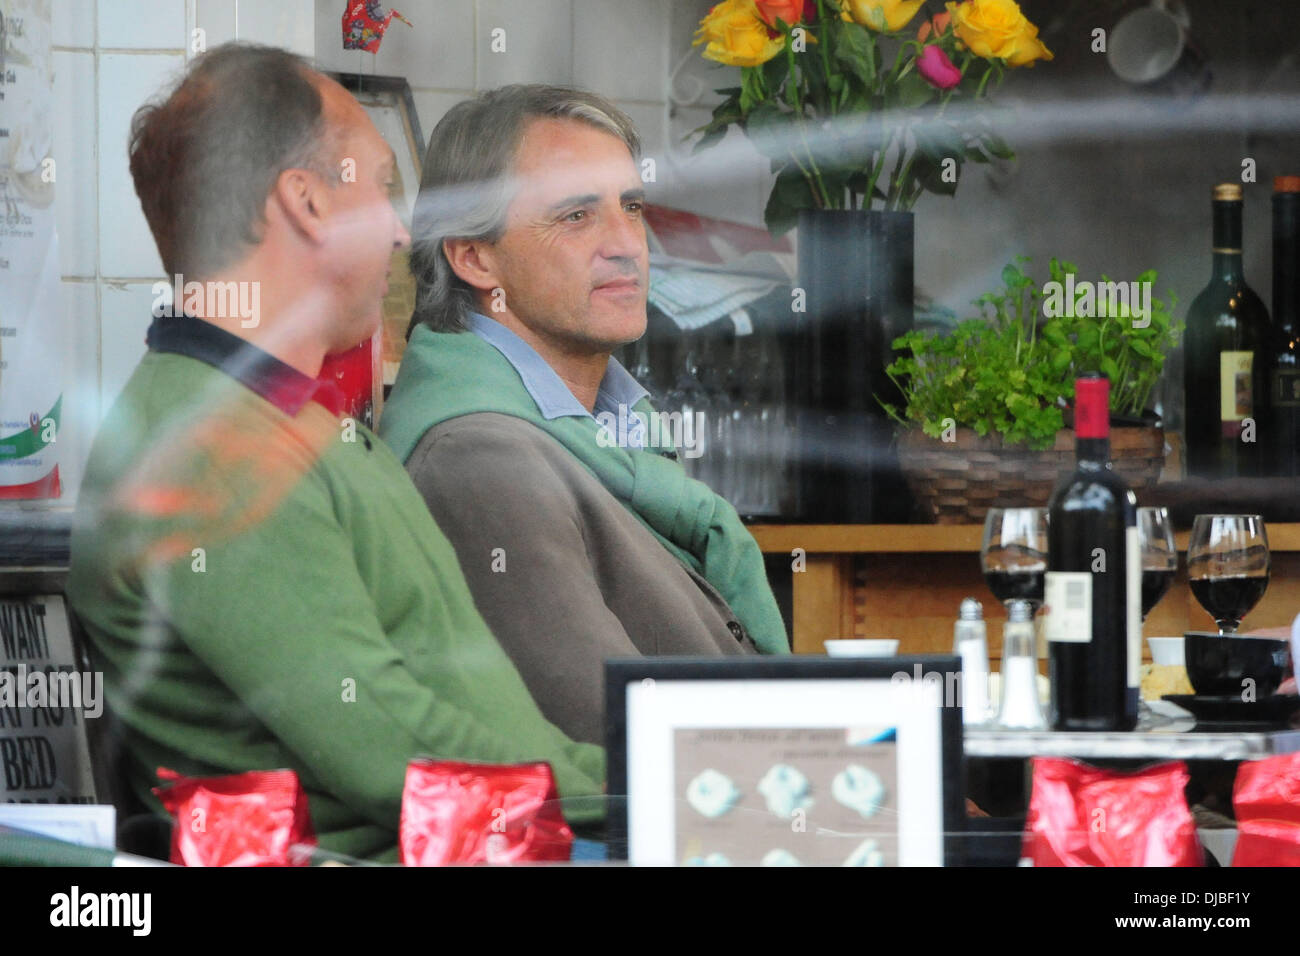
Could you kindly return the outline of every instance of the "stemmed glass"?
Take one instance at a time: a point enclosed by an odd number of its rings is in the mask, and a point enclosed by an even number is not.
[[[1141,619],[1145,621],[1149,613],[1168,591],[1172,584],[1177,571],[1177,556],[1171,524],[1166,509],[1162,507],[1144,507],[1138,509],[1138,518],[1141,564]]]
[[[1188,576],[1193,594],[1201,605],[1217,621],[1220,636],[1234,635],[1242,619],[1261,599],[1268,585],[1270,569],[1270,557],[1264,521],[1260,515],[1197,515],[1194,521],[1188,552]]]
[[[1011,602],[1018,599],[1029,601],[1035,614],[1043,603],[1045,575],[1047,570],[1048,546],[1047,532],[1048,512],[1046,508],[991,508],[986,516],[981,549],[981,569],[992,594],[1009,609]]]

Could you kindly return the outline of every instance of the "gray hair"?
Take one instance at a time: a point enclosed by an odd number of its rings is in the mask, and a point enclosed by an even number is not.
[[[630,118],[609,101],[594,93],[566,87],[520,83],[488,91],[452,107],[433,130],[424,159],[419,193],[412,216],[410,270],[416,281],[416,303],[408,333],[421,323],[440,333],[465,331],[469,312],[475,309],[474,290],[454,273],[443,251],[443,241],[456,238],[495,242],[501,237],[513,191],[509,170],[527,122],[540,118],[566,118],[580,121],[622,139],[636,161],[640,158],[640,140]]]

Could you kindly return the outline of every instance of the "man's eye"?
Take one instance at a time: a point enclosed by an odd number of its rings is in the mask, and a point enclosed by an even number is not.
[[[644,208],[644,204],[639,201],[633,201],[626,204],[625,208],[631,211],[640,213]]]
[[[569,213],[564,216],[565,221],[577,222],[586,215],[586,210],[576,210]]]

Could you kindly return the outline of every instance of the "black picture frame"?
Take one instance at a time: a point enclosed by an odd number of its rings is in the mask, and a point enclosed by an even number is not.
[[[628,686],[638,682],[751,681],[892,680],[899,674],[914,675],[938,674],[945,687],[960,686],[961,663],[956,656],[909,655],[887,658],[831,658],[808,656],[769,658],[636,658],[607,660],[605,670],[607,767],[607,790],[610,796],[606,831],[609,859],[628,861],[629,819],[635,795],[629,794]],[[966,828],[962,724],[960,696],[954,702],[944,698],[939,709],[943,865],[961,865],[963,852],[963,835]]]
[[[374,109],[391,108],[401,117],[406,143],[393,142],[391,136],[385,137],[399,158],[399,172],[404,169],[403,155],[400,151],[403,147],[413,166],[415,176],[411,178],[402,171],[403,187],[412,207],[419,188],[419,174],[422,166],[426,144],[409,82],[404,77],[343,72],[327,73],[353,95],[374,119]],[[383,134],[385,126],[377,121],[376,125]]]

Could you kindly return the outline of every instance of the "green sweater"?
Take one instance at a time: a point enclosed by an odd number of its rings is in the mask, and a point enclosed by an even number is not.
[[[547,420],[510,362],[496,347],[471,332],[437,333],[418,325],[412,332],[379,431],[401,460],[407,461],[427,431],[445,421],[487,411],[523,419],[552,437],[588,469],[608,490],[673,556],[710,582],[736,614],[762,654],[789,654],[790,647],[778,606],[767,579],[762,552],[732,506],[702,482],[688,478],[681,465],[651,450],[605,447],[596,418],[567,416]],[[655,413],[648,400],[642,399],[634,410],[647,417]]]
[[[549,761],[565,798],[565,814],[575,824],[598,820],[605,759],[599,747],[573,742],[543,718],[515,669],[475,608],[455,555],[396,457],[362,425],[353,432],[319,404],[308,402],[294,418],[217,369],[193,358],[151,351],[141,362],[105,421],[89,458],[73,540],[68,595],[90,637],[97,666],[105,672],[108,704],[126,727],[134,788],[153,807],[154,769],[164,765],[189,775],[220,775],[253,769],[294,768],[302,778],[321,848],[361,857],[395,860],[401,795],[407,761],[419,755],[493,762]]]

